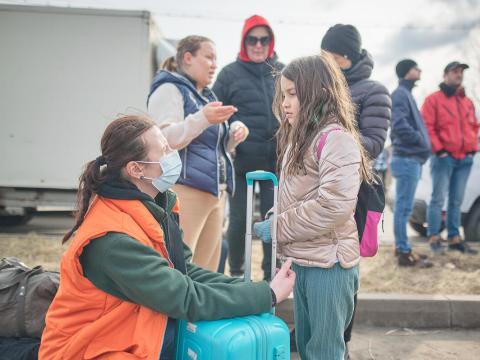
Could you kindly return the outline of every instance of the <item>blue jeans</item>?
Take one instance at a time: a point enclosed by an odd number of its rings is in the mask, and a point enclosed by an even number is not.
[[[396,249],[403,253],[407,253],[411,251],[411,247],[408,241],[407,232],[407,223],[413,207],[414,197],[418,182],[421,175],[422,164],[418,161],[411,158],[394,156],[391,161],[391,171],[392,175],[396,180],[396,189],[394,215],[394,233]]]
[[[296,278],[294,290],[294,308],[296,343],[301,360],[315,360],[319,359],[338,360],[343,360],[345,351],[344,333],[352,318],[354,309],[354,296],[357,292],[359,287],[359,273],[358,266],[348,269],[342,268],[338,262],[331,268],[327,269],[316,267],[307,267],[294,264],[293,269],[296,274]]]
[[[460,161],[449,156],[443,157],[433,156],[431,159],[432,195],[427,214],[428,229],[427,236],[438,235],[440,231],[442,209],[448,192],[447,219],[447,223],[448,239],[459,234],[459,228],[461,224],[461,212],[460,207],[463,201],[466,185],[471,169],[473,163],[473,159],[470,155]]]

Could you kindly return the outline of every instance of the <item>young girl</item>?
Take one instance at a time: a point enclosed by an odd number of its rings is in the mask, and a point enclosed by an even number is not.
[[[277,240],[279,252],[282,258],[293,259],[297,279],[294,290],[296,340],[301,359],[343,359],[345,350],[343,335],[352,317],[354,305],[354,296],[358,289],[359,240],[354,215],[360,183],[364,179],[370,181],[367,158],[359,140],[359,135],[354,122],[354,111],[344,78],[330,56],[323,52],[320,56],[303,57],[291,62],[282,72],[277,88],[274,110],[281,123],[278,135],[278,161],[280,174]],[[271,218],[255,226],[257,234],[266,242],[270,239]]]

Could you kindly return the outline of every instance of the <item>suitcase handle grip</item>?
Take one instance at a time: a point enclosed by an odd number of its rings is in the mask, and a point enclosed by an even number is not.
[[[274,186],[278,186],[278,180],[275,174],[266,171],[260,170],[256,170],[258,171],[247,172],[246,175],[247,185],[253,185],[255,180],[261,181],[270,180],[273,182]]]
[[[244,281],[251,281],[251,267],[252,245],[252,223],[254,191],[253,192],[254,181],[272,181],[274,186],[273,217],[272,231],[271,232],[272,238],[271,242],[272,248],[272,253],[271,280],[275,276],[276,262],[277,238],[276,240],[277,220],[277,205],[278,179],[274,173],[259,170],[246,173],[247,189],[247,204],[246,223],[245,246],[245,268]]]

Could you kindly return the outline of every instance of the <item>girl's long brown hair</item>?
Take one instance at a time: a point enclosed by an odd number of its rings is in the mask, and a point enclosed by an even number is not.
[[[280,127],[277,133],[278,142],[277,149],[278,158],[277,165],[278,169],[289,175],[293,175],[306,172],[304,161],[305,156],[314,139],[323,128],[332,123],[338,123],[352,135],[360,150],[361,156],[361,174],[363,179],[370,182],[372,178],[367,154],[362,145],[354,114],[355,109],[345,79],[338,66],[330,55],[323,51],[320,55],[310,56],[299,58],[293,61],[285,67],[277,78],[275,96],[273,106],[274,113],[280,122]],[[300,105],[300,111],[296,121],[293,126],[286,120],[282,105],[283,97],[280,85],[281,75],[293,82]],[[289,145],[289,157],[284,168],[281,169],[286,150]]]
[[[79,179],[80,181],[77,196],[77,208],[75,218],[75,225],[63,238],[62,243],[65,243],[80,226],[83,222],[91,201],[94,194],[98,192],[101,186],[109,176],[120,176],[122,168],[129,162],[146,158],[148,150],[142,136],[147,131],[155,125],[154,121],[143,115],[126,115],[118,118],[108,125],[101,139],[101,154],[98,158],[87,163],[83,172]]]

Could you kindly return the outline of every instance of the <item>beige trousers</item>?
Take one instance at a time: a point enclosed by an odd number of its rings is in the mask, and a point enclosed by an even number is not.
[[[193,253],[193,257],[192,262],[201,267],[213,271],[217,271],[219,263],[221,250],[222,230],[223,226],[225,205],[227,194],[226,190],[222,190],[219,198],[210,193],[199,190],[189,186],[176,184],[173,188],[179,198],[180,204],[180,228],[183,230],[185,243],[189,246]]]

